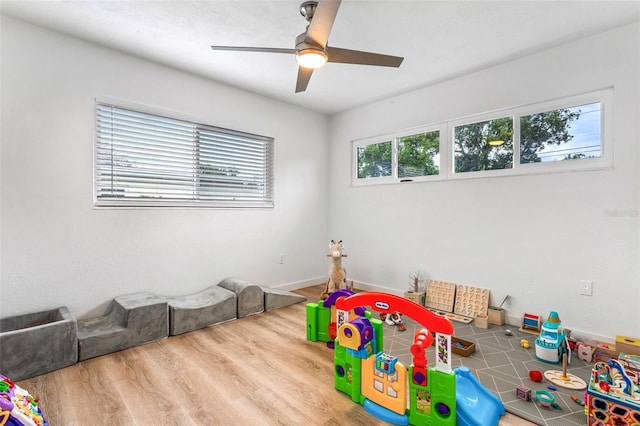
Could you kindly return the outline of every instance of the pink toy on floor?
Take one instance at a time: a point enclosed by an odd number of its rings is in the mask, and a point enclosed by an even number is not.
[[[591,362],[595,348],[587,345],[582,342],[578,342],[576,346],[577,350],[578,358],[582,360],[587,362]]]

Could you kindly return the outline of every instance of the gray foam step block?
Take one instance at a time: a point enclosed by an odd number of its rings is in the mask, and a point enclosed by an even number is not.
[[[277,289],[262,287],[264,294],[265,301],[264,306],[265,311],[267,311],[279,308],[306,301],[306,297],[297,294],[289,291]]]
[[[70,313],[67,307],[60,307],[56,309],[0,319],[0,373],[14,381],[18,381],[66,367],[77,363],[78,358],[77,339],[77,324],[75,319]]]
[[[172,336],[192,331],[237,318],[237,298],[236,293],[219,286],[212,286],[202,291],[191,295],[181,296],[167,297],[167,301],[169,306],[169,334]]]
[[[237,295],[237,317],[241,318],[264,311],[264,293],[261,287],[246,281],[235,278],[226,278],[217,285],[233,292]]]
[[[103,317],[78,320],[78,357],[80,361],[129,348],[164,338],[168,336],[168,306],[165,298],[148,292],[141,292],[117,297],[113,301],[109,313]]]

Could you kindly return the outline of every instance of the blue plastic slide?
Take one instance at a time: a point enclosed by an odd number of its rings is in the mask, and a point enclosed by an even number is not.
[[[471,372],[468,367],[460,366],[454,370],[456,374],[456,414],[457,426],[487,426],[498,425],[500,417],[506,413],[503,403],[499,398],[484,387]]]

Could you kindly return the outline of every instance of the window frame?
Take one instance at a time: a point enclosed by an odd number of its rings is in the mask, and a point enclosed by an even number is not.
[[[95,98],[93,108],[94,122],[93,161],[93,208],[186,208],[261,209],[274,207],[275,138],[211,125],[184,114],[107,98]],[[103,160],[99,158],[101,145],[107,145],[101,141],[100,116],[100,108],[111,108],[130,111],[136,114],[174,121],[178,121],[192,128],[192,143],[191,166],[184,168],[185,173],[192,173],[192,185],[183,187],[187,189],[191,187],[191,197],[156,198],[143,194],[131,197],[120,197],[113,195],[104,197],[99,195],[104,185],[109,179],[100,179],[99,175],[104,166],[98,163]],[[261,176],[265,184],[263,194],[255,199],[248,199],[246,193],[238,192],[239,201],[228,197],[217,198],[212,193],[218,188],[214,185],[204,187],[199,183],[203,180],[201,157],[216,152],[213,146],[218,139],[215,137],[224,138],[230,137],[235,141],[246,137],[259,144],[263,144],[264,151]],[[161,179],[161,174],[148,173],[144,175],[150,179]],[[213,135],[214,139],[210,140],[211,144],[204,144],[203,139]],[[208,192],[208,197],[202,197],[203,187]],[[163,143],[158,143],[153,149],[163,148]],[[208,145],[204,151],[199,147],[203,145]],[[250,160],[243,157],[243,164]],[[219,150],[214,158],[218,159]]]
[[[397,140],[401,137],[440,129],[440,175],[418,177],[408,180],[414,182],[471,179],[492,177],[529,175],[610,169],[613,165],[613,113],[614,87],[609,87],[565,97],[471,115],[434,124],[421,126],[375,137],[352,140],[352,186],[361,186],[381,184],[399,183],[405,179],[397,179]],[[528,115],[585,105],[600,102],[600,143],[601,157],[570,160],[520,164],[520,118]],[[512,168],[463,172],[455,173],[455,127],[496,119],[512,116],[513,122],[513,164]],[[357,148],[385,140],[394,140],[394,149],[392,153],[392,162],[394,166],[394,176],[386,178],[369,178],[357,179]]]
[[[520,164],[520,120],[518,120],[517,127],[518,148],[517,152],[517,165],[524,170],[537,166],[535,172],[537,173],[563,171],[574,171],[599,169],[611,167],[613,163],[613,90],[608,88],[601,90],[574,96],[560,100],[547,101],[536,105],[535,111],[533,106],[523,107],[518,110],[519,117],[561,109],[570,108],[595,103],[600,103],[600,141],[601,153],[600,157],[570,160]],[[514,125],[514,134],[517,132]]]
[[[449,172],[449,178],[452,179],[464,175],[472,175],[467,177],[477,176],[480,174],[483,176],[498,176],[510,173],[515,166],[515,160],[516,144],[515,137],[516,131],[514,114],[508,113],[503,110],[490,113],[480,114],[473,116],[448,122],[447,130],[449,143],[448,148],[450,151],[450,162],[446,165]],[[464,172],[455,172],[455,128],[468,125],[500,119],[511,118],[513,131],[512,142],[514,154],[514,160],[511,168],[472,171]]]
[[[352,141],[352,161],[353,167],[352,180],[353,186],[361,186],[385,184],[400,183],[417,182],[441,180],[443,171],[443,150],[446,145],[446,127],[443,122],[438,124],[423,126],[409,129],[393,134],[388,134]],[[419,134],[432,132],[439,131],[439,152],[440,158],[438,175],[430,175],[399,178],[398,174],[398,143],[401,138],[412,136]],[[392,175],[379,177],[363,178],[358,178],[358,150],[359,148],[391,141],[392,147]]]
[[[611,167],[613,162],[612,123],[612,113],[613,89],[609,88],[590,92],[513,108],[495,111],[487,114],[480,114],[449,122],[448,128],[450,143],[450,148],[453,152],[454,138],[454,127],[506,116],[513,116],[513,167],[509,169],[479,171],[456,173],[454,171],[455,163],[452,155],[452,160],[448,166],[451,179],[464,179],[486,177],[554,173],[605,169]],[[587,158],[572,160],[520,164],[520,117],[560,109],[569,108],[598,102],[601,106],[600,122],[601,140],[601,156],[596,158]]]
[[[390,137],[387,135],[382,135],[358,142],[353,144],[354,165],[353,178],[356,181],[362,181],[363,185],[367,181],[375,181],[376,184],[392,183],[396,181],[395,177],[397,174],[396,170],[397,166],[397,145],[394,141],[394,138]],[[388,142],[391,142],[392,161],[391,159],[392,176],[382,176],[367,178],[358,178],[359,162],[358,149],[364,147]]]

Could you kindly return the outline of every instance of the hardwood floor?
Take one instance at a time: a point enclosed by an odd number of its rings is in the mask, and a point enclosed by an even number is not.
[[[348,396],[334,389],[332,352],[323,343],[306,341],[305,303],[303,303],[237,320],[108,355],[81,362],[73,366],[19,382],[21,386],[40,399],[42,409],[50,426],[131,425],[387,425],[368,414],[361,405],[353,403]],[[504,426],[533,425],[508,413],[499,423]],[[321,291],[319,285],[296,291],[312,301],[317,300]]]

